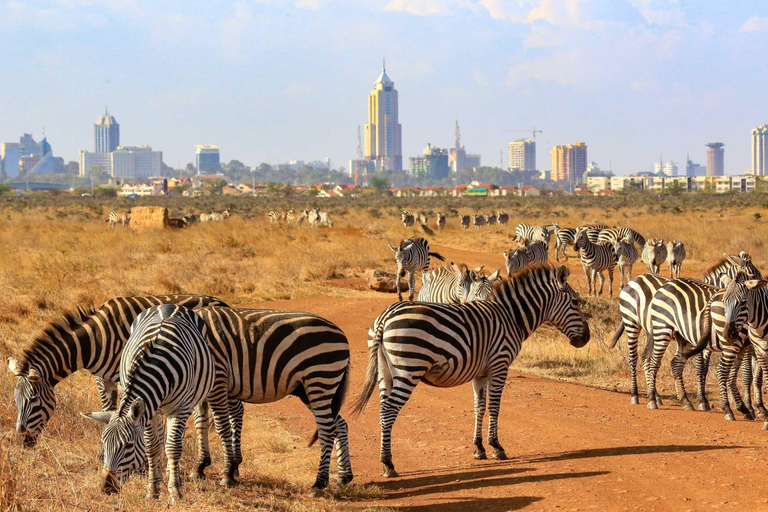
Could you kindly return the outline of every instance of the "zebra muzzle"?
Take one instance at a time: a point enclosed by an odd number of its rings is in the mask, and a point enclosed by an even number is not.
[[[114,494],[119,492],[121,487],[119,479],[114,473],[106,471],[102,473],[101,485],[101,489],[103,493],[110,494]]]

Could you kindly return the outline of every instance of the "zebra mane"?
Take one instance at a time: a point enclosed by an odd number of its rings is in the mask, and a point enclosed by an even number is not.
[[[705,275],[712,273],[725,267],[730,267],[734,265],[724,257],[721,257],[715,264],[710,267],[705,271]]]
[[[79,306],[74,310],[66,312],[58,319],[53,321],[43,329],[23,351],[20,360],[21,372],[27,372],[30,361],[35,355],[48,348],[58,338],[60,338],[78,328],[94,314],[97,310],[92,306]]]
[[[555,276],[555,268],[552,264],[538,262],[527,266],[508,277],[496,280],[493,284],[493,294],[497,296],[504,294],[509,290],[517,285],[545,281]]]

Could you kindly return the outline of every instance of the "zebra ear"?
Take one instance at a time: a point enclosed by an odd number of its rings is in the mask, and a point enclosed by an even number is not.
[[[747,288],[748,289],[754,289],[762,287],[765,287],[767,283],[768,285],[768,280],[767,280],[761,279],[763,280],[749,280],[744,282],[744,284]]]
[[[492,282],[496,280],[500,277],[500,266],[495,272],[488,276],[488,279]]]
[[[98,423],[108,424],[112,416],[112,412],[104,411],[96,411],[98,412],[84,413],[80,413],[82,417],[89,419]]]
[[[389,248],[393,251],[396,252],[399,250],[390,244],[388,244]]]
[[[134,423],[138,423],[139,419],[145,414],[146,409],[145,404],[143,399],[139,397],[134,400],[131,404],[129,412],[129,417]]]
[[[727,287],[733,280],[731,277],[726,274],[721,274],[720,277],[720,283],[724,286],[722,287]]]
[[[480,273],[484,267],[484,265],[482,265],[473,269],[471,270],[476,273]]]
[[[564,265],[562,265],[556,269],[556,277],[560,285],[561,289],[567,285],[567,280],[570,273],[569,268]]]
[[[509,255],[508,255],[507,251],[503,251],[503,255],[505,259],[509,259]]]
[[[12,357],[8,357],[7,360],[8,366],[10,371],[17,377],[21,376],[22,372],[21,364],[17,358]]]

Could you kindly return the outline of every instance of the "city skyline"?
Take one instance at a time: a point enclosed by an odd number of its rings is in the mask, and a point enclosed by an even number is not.
[[[297,2],[213,2],[204,10],[193,4],[89,1],[7,2],[0,5],[0,46],[15,77],[0,86],[6,100],[0,110],[0,140],[12,141],[25,132],[40,136],[42,129],[68,162],[93,139],[91,120],[107,105],[119,117],[127,139],[149,141],[164,152],[167,163],[173,166],[194,162],[194,144],[215,139],[223,146],[222,160],[238,159],[248,164],[323,157],[345,164],[355,155],[356,128],[365,122],[365,95],[383,55],[398,81],[404,158],[419,154],[427,141],[446,148],[452,139],[453,119],[462,118],[464,142],[490,164],[512,139],[505,130],[527,126],[540,126],[538,161],[546,162],[546,149],[573,140],[586,140],[593,160],[620,173],[643,171],[659,152],[680,163],[688,150],[693,161],[705,161],[705,142],[718,139],[727,145],[726,173],[739,174],[751,167],[749,132],[768,119],[768,113],[756,112],[768,71],[755,64],[762,60],[760,49],[768,39],[768,21],[757,2],[714,2],[693,6],[670,1],[584,2],[401,0],[374,2],[304,0]],[[449,28],[459,20],[465,29],[459,41]],[[413,46],[411,34],[419,32],[421,44]],[[722,72],[706,74],[713,61]]]

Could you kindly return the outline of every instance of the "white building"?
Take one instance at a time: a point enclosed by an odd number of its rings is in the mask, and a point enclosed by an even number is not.
[[[764,124],[752,130],[751,152],[752,170],[752,175],[764,175],[768,174],[768,148],[766,148],[766,144],[768,136],[768,125]]]
[[[670,177],[674,177],[678,176],[678,165],[671,161],[664,163],[659,162],[654,164],[654,173],[657,174],[662,173],[666,176]]]
[[[520,171],[532,171],[536,170],[536,148],[535,143],[528,139],[520,139],[509,143],[509,170],[516,169]]]
[[[151,176],[157,176],[161,174],[162,168],[162,152],[152,150],[151,146],[120,146],[112,153],[91,153],[87,151],[80,151],[80,175],[83,177],[87,176],[89,171],[94,168],[99,168],[114,178],[118,178],[122,180],[130,180],[145,179]]]

